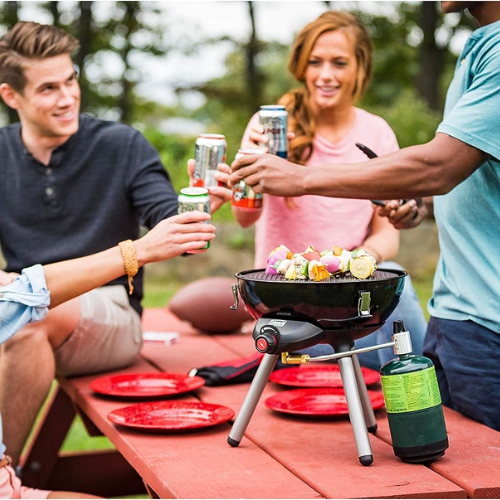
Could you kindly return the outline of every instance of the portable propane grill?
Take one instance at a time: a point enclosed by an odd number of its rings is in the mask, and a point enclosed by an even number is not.
[[[231,308],[237,308],[240,295],[248,311],[257,321],[252,334],[256,349],[265,354],[230,433],[228,443],[234,447],[238,447],[280,353],[284,363],[296,364],[331,359],[338,359],[339,366],[360,463],[366,466],[374,461],[367,432],[376,432],[377,425],[357,356],[358,353],[393,346],[393,342],[357,350],[353,349],[354,341],[379,329],[394,310],[399,302],[404,286],[405,271],[385,269],[375,271],[372,276],[364,280],[356,279],[349,273],[318,282],[307,280],[289,280],[280,275],[271,275],[261,269],[245,271],[236,274],[237,284],[232,286],[236,304]],[[287,354],[322,343],[329,344],[336,354],[311,359],[306,355],[300,356]]]

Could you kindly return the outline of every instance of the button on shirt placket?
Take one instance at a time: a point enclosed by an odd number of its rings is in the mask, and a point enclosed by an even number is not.
[[[44,182],[42,183],[43,187],[43,201],[49,216],[54,216],[59,213],[60,208],[59,204],[59,200],[57,194],[57,189],[55,173],[56,170],[53,166],[53,158],[48,166],[41,166],[44,170]]]

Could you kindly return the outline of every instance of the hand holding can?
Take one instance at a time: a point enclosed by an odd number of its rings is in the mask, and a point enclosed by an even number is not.
[[[193,176],[193,185],[196,187],[210,187],[217,186],[218,183],[214,176],[219,163],[225,163],[226,159],[227,147],[225,136],[218,134],[202,134],[197,137],[195,148],[195,168]]]
[[[287,160],[288,152],[288,113],[285,108],[285,106],[279,105],[265,105],[260,107],[259,116],[259,122],[264,128],[264,133],[268,136],[269,140],[266,145],[270,154],[274,154]]]
[[[263,195],[255,193],[251,187],[247,185],[243,179],[233,186],[233,193],[231,203],[233,206],[243,211],[250,211],[254,212],[262,209],[263,201]],[[258,149],[239,149],[235,159],[239,158],[246,155],[253,155],[264,154],[265,151]]]

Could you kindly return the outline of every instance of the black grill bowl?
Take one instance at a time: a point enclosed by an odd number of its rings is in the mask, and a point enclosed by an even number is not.
[[[240,295],[249,313],[256,319],[271,313],[288,312],[306,316],[319,324],[323,329],[368,329],[372,331],[382,325],[394,310],[399,302],[404,287],[405,271],[388,269],[376,270],[370,278],[363,280],[355,278],[349,273],[344,273],[324,281],[316,282],[308,280],[286,280],[283,275],[270,275],[263,269],[242,271],[236,274]],[[362,292],[370,292],[370,318],[359,313],[359,302]]]

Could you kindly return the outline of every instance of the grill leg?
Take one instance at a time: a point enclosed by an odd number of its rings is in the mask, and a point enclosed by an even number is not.
[[[355,439],[359,460],[362,465],[367,466],[373,462],[373,456],[368,436],[367,430],[360,398],[357,385],[353,362],[350,356],[338,359],[340,370],[345,393],[351,422]],[[342,345],[341,351],[351,350]]]
[[[366,424],[368,432],[375,433],[377,429],[377,424],[374,413],[369,396],[367,390],[366,385],[361,369],[359,361],[357,355],[353,355],[352,358],[355,375],[359,394],[363,411],[364,417]]]
[[[266,354],[263,358],[254,378],[240,410],[230,432],[228,442],[233,448],[239,445],[246,429],[258,403],[263,391],[274,368],[277,362],[279,355],[274,355]]]

